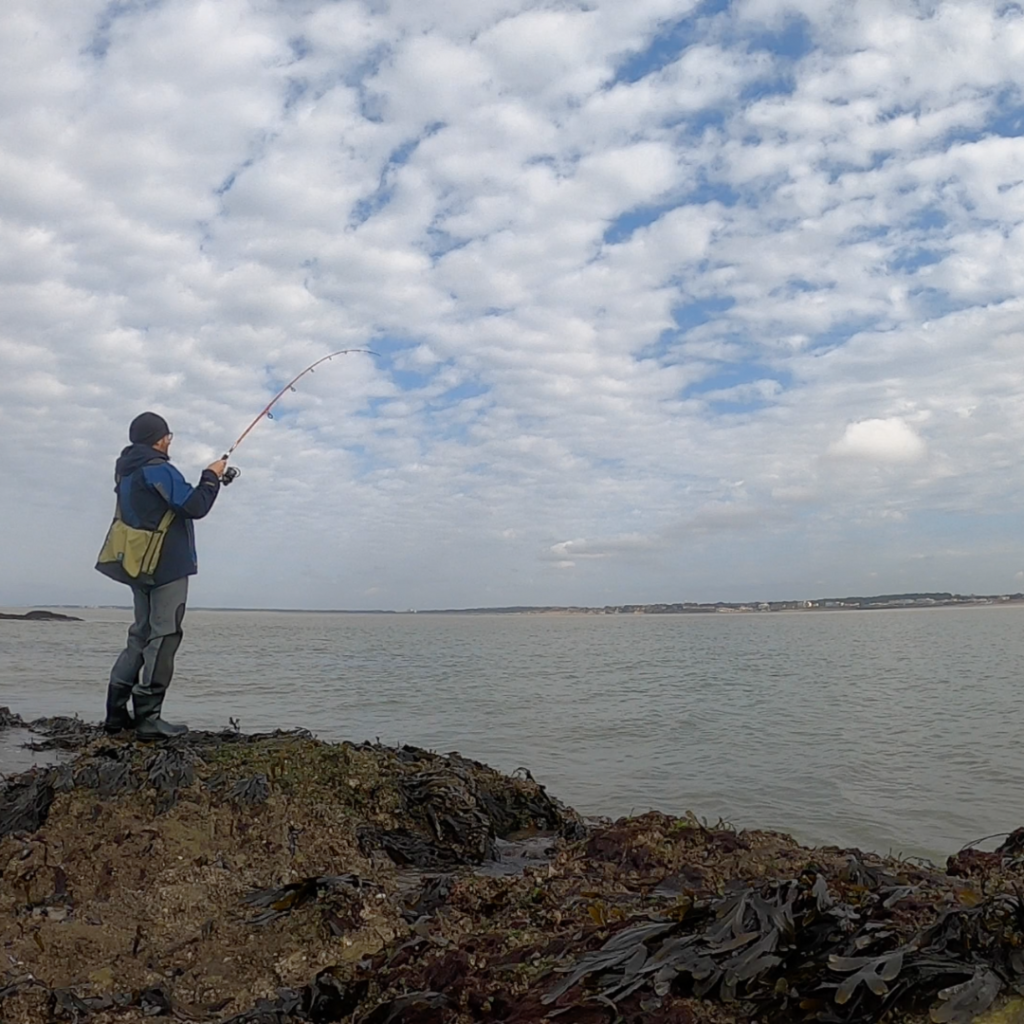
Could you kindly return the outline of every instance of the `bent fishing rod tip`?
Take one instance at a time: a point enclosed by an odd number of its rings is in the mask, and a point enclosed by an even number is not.
[[[267,404],[234,443],[228,451],[222,458],[227,460],[262,418],[273,419],[273,407],[279,399],[289,392],[295,392],[298,381],[307,374],[314,373],[317,366],[326,361],[332,360],[334,356],[353,353],[364,353],[380,358],[380,354],[367,348],[352,348],[329,353],[312,363],[283,387]]]

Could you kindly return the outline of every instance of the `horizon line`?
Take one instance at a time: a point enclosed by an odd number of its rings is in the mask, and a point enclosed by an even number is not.
[[[661,601],[608,603],[600,605],[506,605],[429,608],[388,609],[384,608],[304,608],[192,605],[191,611],[255,612],[370,615],[521,613],[540,612],[600,612],[609,609],[628,609],[639,613],[648,608],[676,609],[721,608],[759,610],[839,610],[844,607],[854,610],[858,606],[853,602],[920,602],[921,607],[942,602],[969,603],[983,601],[1009,602],[1024,601],[1024,593],[962,594],[946,591],[910,592],[854,596],[764,600],[758,599],[735,601]],[[9,609],[100,609],[131,610],[132,606],[125,604],[52,604],[1,605]]]

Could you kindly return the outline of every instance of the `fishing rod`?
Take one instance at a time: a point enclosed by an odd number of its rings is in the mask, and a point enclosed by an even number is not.
[[[316,367],[338,356],[353,353],[365,353],[380,357],[378,353],[364,348],[353,348],[334,351],[322,357],[307,367],[280,390],[267,404],[242,433],[223,456],[222,460],[228,460],[242,442],[263,418],[273,419],[272,408],[285,394],[295,391],[295,385],[306,375],[315,371]],[[222,482],[225,486],[229,484],[240,475],[240,470],[234,467],[226,467]]]

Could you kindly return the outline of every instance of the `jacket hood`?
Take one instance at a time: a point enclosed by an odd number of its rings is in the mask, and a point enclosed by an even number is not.
[[[140,444],[131,444],[123,449],[115,465],[115,475],[117,479],[122,479],[143,466],[156,460],[169,461],[168,455],[159,451],[148,445]]]

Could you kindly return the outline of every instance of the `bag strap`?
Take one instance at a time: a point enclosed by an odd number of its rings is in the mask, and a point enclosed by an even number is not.
[[[123,520],[121,509],[121,501],[120,486],[124,477],[119,476],[115,471],[115,504],[114,521]],[[166,532],[174,518],[175,513],[169,505],[167,510],[162,517],[154,532]],[[151,459],[127,475],[131,476],[147,466],[162,464],[168,460],[165,459]]]

